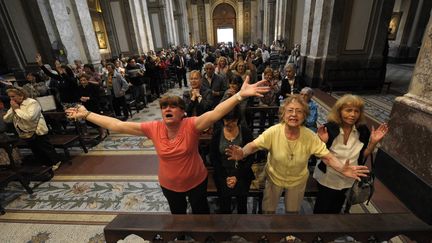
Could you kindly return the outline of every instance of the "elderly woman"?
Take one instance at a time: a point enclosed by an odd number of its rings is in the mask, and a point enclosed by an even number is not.
[[[286,64],[284,68],[285,74],[286,75],[284,79],[282,79],[281,90],[280,96],[281,94],[285,99],[288,95],[292,94],[296,94],[300,93],[300,91],[305,85],[304,81],[300,76],[296,76],[296,69],[294,64],[290,63]]]
[[[364,107],[364,101],[360,97],[353,95],[343,95],[335,104],[327,117],[328,123],[318,129],[318,134],[322,141],[326,143],[327,147],[334,155],[339,160],[349,160],[351,165],[363,165],[365,160],[373,151],[377,143],[382,140],[388,131],[388,126],[384,123],[379,126],[376,130],[372,127],[372,133],[365,124]],[[320,162],[315,169],[313,176],[318,182],[318,187],[319,191],[317,197],[314,208],[314,213],[322,214],[327,213],[340,213],[346,198],[345,192],[353,186],[353,179],[341,176],[334,168],[329,168]]]
[[[317,131],[318,108],[317,104],[312,100],[314,93],[313,89],[309,87],[304,87],[300,92],[300,94],[308,105],[309,109],[309,114],[306,119],[305,122],[305,126],[310,129],[316,133]]]
[[[7,92],[10,99],[10,108],[6,113],[3,118],[5,122],[13,122],[15,128],[20,138],[26,141],[31,149],[36,160],[44,165],[53,167],[53,171],[57,169],[61,163],[57,154],[52,144],[48,140],[46,135],[49,131],[42,113],[41,107],[37,101],[28,97],[27,93],[21,88],[9,88]]]
[[[265,169],[267,179],[264,191],[263,204],[263,213],[275,213],[281,194],[285,191],[285,211],[288,213],[297,213],[300,209],[304,194],[309,174],[308,167],[308,160],[311,155],[319,157],[328,165],[343,176],[359,179],[359,176],[365,176],[368,171],[367,167],[349,165],[349,161],[342,162],[329,152],[325,145],[316,134],[303,126],[305,119],[309,113],[308,106],[300,95],[292,95],[287,98],[280,110],[280,123],[269,128],[257,138],[242,148],[236,145],[229,148],[227,152],[232,160],[240,160],[261,149],[268,150],[267,162]]]
[[[88,111],[85,107],[73,108],[67,110],[69,118],[83,118],[100,126],[119,133],[123,133],[140,136],[146,136],[152,140],[156,149],[159,159],[159,181],[164,195],[167,199],[172,214],[186,214],[187,204],[186,198],[188,198],[193,213],[198,214],[202,214],[209,213],[209,209],[206,195],[207,185],[207,171],[198,150],[199,137],[201,132],[208,128],[214,123],[219,120],[244,98],[251,96],[259,96],[268,91],[268,87],[259,87],[260,83],[249,85],[248,81],[243,84],[241,90],[232,97],[221,103],[212,110],[197,117],[185,117],[185,103],[180,97],[174,96],[166,96],[160,99],[160,105],[162,116],[162,121],[155,121],[138,123],[136,122],[123,122],[114,118],[104,116]]]

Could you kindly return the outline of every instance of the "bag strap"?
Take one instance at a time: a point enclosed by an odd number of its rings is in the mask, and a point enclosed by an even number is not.
[[[371,152],[370,157],[371,165],[370,176],[372,179],[372,183],[374,183],[375,179],[375,173],[374,175],[375,165],[373,152]],[[371,186],[370,189],[371,189],[370,194],[366,203],[366,205],[368,205],[370,201],[372,196],[374,193],[374,186]],[[367,157],[364,162],[365,165],[367,159]]]

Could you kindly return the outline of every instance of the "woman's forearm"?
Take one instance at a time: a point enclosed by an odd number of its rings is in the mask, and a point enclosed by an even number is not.
[[[332,153],[328,153],[328,154],[322,157],[321,158],[324,163],[339,172],[342,173],[343,169],[343,165]]]
[[[259,150],[257,145],[252,141],[253,142],[251,142],[247,144],[242,148],[243,154],[243,158],[245,158],[250,155],[258,151]]]

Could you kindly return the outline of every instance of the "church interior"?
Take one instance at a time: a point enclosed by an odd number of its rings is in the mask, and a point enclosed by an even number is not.
[[[0,242],[338,242],[432,242],[432,153],[430,140],[432,136],[432,1],[422,0],[55,0],[0,0],[0,176]],[[219,114],[220,106],[236,103],[208,129],[194,130],[184,136],[195,138],[193,153],[199,156],[206,174],[204,193],[209,206],[206,214],[198,213],[192,202],[194,188],[183,193],[168,187],[177,182],[166,182],[167,159],[158,140],[148,134],[171,119],[166,109],[180,110],[183,120],[198,122],[207,114]],[[291,187],[280,186],[272,176],[275,168],[293,169],[293,167],[272,167],[271,160],[277,156],[256,145],[277,126],[289,127],[297,121],[290,116],[303,117],[294,132],[309,128],[305,114],[315,114],[310,133],[341,165],[335,167],[317,152],[308,154],[302,168],[307,171],[297,210],[288,210]],[[220,168],[235,160],[229,158],[215,164],[211,156],[215,151],[222,154],[222,139],[215,139],[216,130],[229,135],[226,119],[230,114],[235,117],[238,127],[247,127],[258,151],[247,169],[253,172],[253,178],[246,180],[246,194],[229,196],[228,214],[224,209],[222,196],[230,182],[222,186],[218,180]],[[363,104],[358,110],[370,135],[362,143],[360,126],[353,125],[358,162],[352,166],[342,163],[340,149],[353,153],[354,148],[326,144],[330,133],[327,125],[340,101],[351,94]],[[342,177],[352,170],[352,184],[366,149],[365,163],[373,180],[369,199],[348,204],[351,188],[331,188],[316,176],[320,162]],[[344,201],[335,213],[316,213],[317,198],[331,198],[333,194],[323,194],[323,188],[338,191]],[[187,197],[186,213],[175,213],[169,192]],[[273,210],[267,210],[272,187],[282,190]],[[341,126],[334,141],[350,144],[350,135]],[[288,141],[285,154],[291,153],[291,161],[302,145]],[[124,132],[114,124],[139,127],[140,131]],[[249,88],[257,96],[263,89],[272,96],[244,97]],[[287,108],[289,104],[306,104],[305,111]],[[99,115],[112,118],[106,123],[100,122]],[[238,169],[238,162],[244,161],[242,156],[230,168]],[[239,150],[245,158],[248,145]],[[36,123],[26,123],[26,119],[36,119]],[[310,100],[295,101],[306,95]],[[194,173],[180,170],[174,173]]]

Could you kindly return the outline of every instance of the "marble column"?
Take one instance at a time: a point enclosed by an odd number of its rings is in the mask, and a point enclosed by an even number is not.
[[[244,43],[244,22],[243,5],[243,0],[239,0],[237,6],[237,37],[236,41],[237,41],[240,43]]]
[[[178,45],[178,43],[177,41],[174,23],[174,18],[172,4],[172,0],[164,0],[163,9],[163,11],[165,19],[166,29],[167,31],[166,35],[168,38],[168,43],[171,45]]]
[[[151,24],[149,18],[149,13],[147,4],[147,0],[141,0],[140,3],[141,11],[143,15],[142,16],[143,20],[143,24],[144,40],[143,38],[144,46],[144,50],[142,51],[146,52],[150,50],[154,50],[153,38],[151,30]]]
[[[255,13],[254,11],[256,11],[256,18],[255,23],[252,22],[251,24],[254,29],[252,32],[252,33],[256,33],[255,41],[257,41],[259,40],[264,43],[263,36],[263,19],[264,15],[263,6],[263,0],[257,0],[252,2],[252,13]]]
[[[278,40],[284,40],[284,41],[288,48],[291,48],[293,40],[292,41],[292,36],[291,32],[293,31],[294,26],[292,22],[293,16],[295,14],[293,8],[293,0],[277,0],[276,3],[276,8],[275,31],[275,38]]]
[[[213,38],[213,26],[212,15],[210,10],[210,5],[209,1],[205,1],[204,5],[205,13],[206,34],[207,42],[212,45],[216,44]]]
[[[274,31],[273,32],[275,25],[275,13],[276,9],[275,4],[275,0],[264,0],[263,9],[264,7],[263,28],[263,42],[267,45],[271,45],[274,40],[275,40]]]
[[[407,207],[419,217],[432,225],[432,150],[430,145],[432,136],[432,87],[431,83],[432,77],[432,18],[430,18],[413,74],[408,93],[401,97],[397,97],[393,106],[389,123],[390,128],[389,132],[382,142],[382,145],[377,154],[376,173],[379,178]]]
[[[135,39],[137,46],[137,54],[141,55],[142,54],[148,51],[153,49],[153,45],[151,32],[149,27],[150,25],[148,14],[147,4],[145,0],[130,0],[129,4],[131,13],[131,18],[133,25],[134,32],[133,30],[134,35],[130,37]]]
[[[71,9],[66,5],[65,1],[48,0],[48,4],[44,6],[48,8],[47,11],[52,14],[53,22],[51,22],[51,19],[46,19],[45,24],[52,25],[52,29],[56,34],[56,40],[61,42],[65,48],[67,56],[67,61],[72,64],[74,60],[78,59],[82,60],[80,49],[76,42],[76,36],[74,35],[74,31],[71,31],[73,27],[69,16]],[[92,31],[93,29],[92,25],[91,27]],[[88,13],[88,7],[87,10]]]
[[[250,34],[251,32],[250,37],[251,35],[250,42],[253,43],[257,43],[257,39],[259,38],[259,33],[257,33],[258,26],[257,25],[257,15],[259,14],[257,6],[257,1],[251,1],[250,6]]]
[[[198,8],[196,2],[192,4],[191,3],[192,21],[192,25],[191,23],[192,29],[192,44],[198,44],[196,43],[200,42],[199,29]]]
[[[183,37],[184,43],[180,43],[183,44],[189,45],[189,35],[190,31],[188,21],[188,13],[186,5],[186,1],[179,1],[179,6],[181,14],[181,26],[184,28],[180,29],[179,34],[183,35]]]

